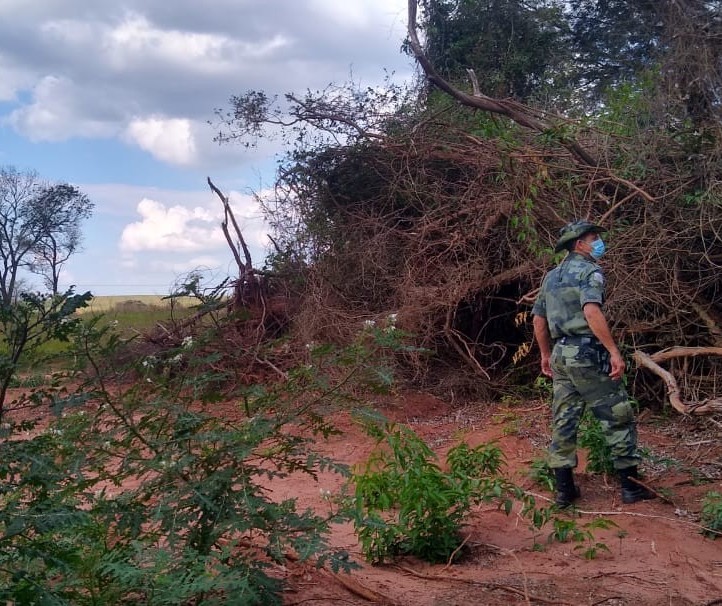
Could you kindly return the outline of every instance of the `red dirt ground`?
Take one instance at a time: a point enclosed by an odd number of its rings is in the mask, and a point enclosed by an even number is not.
[[[372,566],[365,563],[350,524],[334,527],[332,545],[347,549],[363,568],[349,575],[332,575],[308,565],[292,564],[277,571],[288,580],[287,605],[377,604],[423,606],[446,606],[528,604],[675,606],[722,604],[722,537],[715,541],[701,536],[698,524],[702,498],[708,491],[722,491],[722,457],[718,421],[680,417],[660,418],[643,414],[639,421],[640,445],[652,453],[643,466],[646,481],[669,498],[626,505],[621,504],[617,483],[601,475],[585,473],[583,458],[576,475],[583,494],[578,504],[579,526],[600,515],[615,522],[619,527],[595,532],[595,537],[611,550],[587,561],[570,543],[546,542],[551,528],[543,528],[535,540],[544,545],[543,551],[533,551],[534,535],[516,509],[508,517],[489,504],[476,509],[464,530],[466,555],[453,565],[431,565],[405,556],[392,565]],[[443,458],[448,449],[462,439],[472,445],[495,440],[505,453],[509,477],[542,499],[552,496],[529,480],[528,471],[531,461],[542,456],[548,441],[549,407],[542,404],[477,404],[458,408],[423,393],[410,393],[375,405],[390,418],[410,425]],[[348,412],[336,412],[331,417],[343,434],[319,446],[320,450],[349,465],[364,461],[373,445]],[[280,498],[296,497],[300,508],[310,507],[321,513],[328,510],[320,491],[339,492],[344,479],[328,473],[316,484],[303,477],[274,482],[273,490]]]
[[[722,443],[719,438],[721,424],[718,419],[681,417],[675,413],[669,417],[639,415],[640,446],[651,451],[642,468],[646,482],[669,498],[623,506],[615,480],[585,472],[584,451],[576,475],[582,494],[577,510],[579,526],[600,516],[614,521],[619,527],[595,532],[595,537],[611,550],[586,561],[572,543],[547,542],[550,526],[534,535],[517,508],[508,517],[489,504],[475,509],[463,531],[465,555],[452,565],[431,565],[406,556],[391,564],[373,566],[365,563],[351,525],[334,526],[330,544],[347,550],[362,568],[349,575],[318,570],[313,564],[292,562],[271,572],[287,580],[286,605],[329,606],[333,605],[450,606],[533,604],[629,606],[722,606],[722,537],[714,541],[700,534],[699,519],[702,498],[710,491],[722,492]],[[549,439],[550,407],[539,402],[452,405],[425,393],[407,393],[369,403],[389,418],[410,425],[443,460],[448,449],[463,439],[471,446],[495,440],[505,454],[507,476],[543,501],[552,495],[533,483],[527,474],[532,460],[542,457]],[[319,451],[350,465],[365,461],[374,445],[348,411],[336,411],[327,416],[343,433],[317,445]],[[345,479],[327,472],[315,483],[304,475],[277,480],[269,487],[280,498],[296,498],[298,509],[312,508],[321,514],[329,510],[321,491],[339,492]],[[230,420],[241,414],[235,403],[213,405],[217,415]],[[532,549],[535,541],[544,546],[542,551]]]

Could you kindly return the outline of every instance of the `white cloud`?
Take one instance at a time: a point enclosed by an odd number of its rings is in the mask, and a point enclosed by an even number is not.
[[[168,251],[183,252],[205,250],[223,243],[223,235],[219,226],[220,214],[215,215],[200,206],[190,209],[179,205],[167,207],[160,202],[145,198],[136,207],[142,219],[126,226],[122,232],[120,246],[123,251],[133,252],[142,251]]]
[[[33,141],[60,141],[73,136],[94,137],[110,136],[115,134],[117,126],[111,122],[97,119],[84,115],[75,98],[76,90],[72,81],[62,77],[46,76],[37,82],[33,90],[33,101],[12,112],[8,120],[18,132],[25,134]]]
[[[5,60],[0,56],[0,73],[2,76],[0,79],[0,101],[15,101],[18,91],[31,88],[36,79],[36,75],[18,68],[9,61]]]
[[[289,42],[283,35],[277,34],[265,40],[253,42],[233,39],[225,35],[201,33],[177,30],[163,30],[155,27],[142,15],[132,13],[121,24],[105,33],[103,46],[109,60],[117,69],[131,68],[140,61],[165,63],[180,66],[187,72],[205,72],[221,74],[229,74],[240,61],[256,60],[272,56],[274,52],[286,46]],[[61,24],[60,31],[67,32],[67,28]]]
[[[125,226],[120,237],[119,246],[123,253],[153,252],[194,253],[205,252],[209,253],[227,248],[227,243],[221,229],[223,213],[220,201],[209,199],[208,206],[187,206],[179,204],[170,205],[145,197],[138,204],[136,210],[141,219],[130,223]],[[232,209],[241,230],[244,240],[256,250],[266,244],[268,228],[265,224],[256,200],[252,196],[233,191],[228,194]],[[233,237],[233,227],[228,228]]]
[[[169,119],[161,117],[150,117],[143,119],[135,119],[130,122],[125,133],[126,138],[157,158],[168,163],[184,166],[193,164],[197,158],[195,141],[192,131],[192,123],[186,119]]]
[[[329,82],[346,80],[350,69],[365,87],[382,80],[385,68],[401,68],[409,75],[409,61],[398,53],[404,33],[405,0],[332,0],[241,2],[226,0],[211,0],[203,5],[187,0],[125,0],[122,4],[108,0],[95,0],[92,4],[79,0],[0,0],[0,100],[16,101],[17,105],[6,119],[17,132],[35,141],[60,141],[75,137],[96,138],[120,137],[166,163],[186,167],[206,165],[213,133],[206,126],[215,108],[226,106],[230,97],[250,89],[265,90],[270,94],[324,88]],[[250,162],[254,155],[240,155],[234,145],[212,150],[215,161],[223,155]]]
[[[212,256],[205,255],[201,256],[196,256],[185,259],[158,259],[151,261],[149,269],[152,271],[165,272],[170,272],[174,274],[186,274],[197,269],[206,269],[213,270],[219,268],[223,262],[227,260]]]

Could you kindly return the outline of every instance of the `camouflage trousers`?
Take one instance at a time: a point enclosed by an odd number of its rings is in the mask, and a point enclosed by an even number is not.
[[[637,452],[637,436],[633,408],[622,382],[612,380],[590,356],[584,355],[584,348],[589,346],[555,344],[552,352],[551,365],[553,373],[552,440],[550,451],[550,468],[577,467],[577,432],[584,411],[587,406],[600,422],[611,450],[616,470],[638,465],[640,458]]]

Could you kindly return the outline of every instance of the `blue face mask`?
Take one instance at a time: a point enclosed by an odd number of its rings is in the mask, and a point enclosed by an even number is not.
[[[598,260],[605,254],[606,248],[604,241],[599,238],[590,243],[590,247],[591,245],[590,255],[593,259]]]

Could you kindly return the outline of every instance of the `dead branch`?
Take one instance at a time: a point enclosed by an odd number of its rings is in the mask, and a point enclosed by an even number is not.
[[[641,351],[637,350],[633,356],[638,365],[649,370],[661,378],[664,382],[667,388],[668,396],[670,403],[675,410],[685,415],[693,414],[698,415],[722,412],[722,399],[709,399],[705,401],[696,403],[687,403],[682,400],[681,391],[674,376],[654,361],[653,357]],[[699,348],[675,348],[677,349],[673,356],[668,356],[662,359],[667,359],[681,355],[678,350],[685,349],[690,349],[699,352]],[[715,348],[702,348],[705,349],[717,349]]]
[[[658,363],[679,357],[694,357],[704,355],[717,355],[722,356],[722,347],[674,347],[654,353],[649,356],[651,360]]]
[[[229,199],[213,183],[208,176],[207,181],[212,191],[218,196],[222,203],[224,208],[225,217],[222,223],[222,227],[224,235],[232,251],[238,267],[240,275],[243,276],[247,271],[252,269],[252,262],[250,253],[230,207]],[[233,224],[244,252],[246,261],[245,266],[238,251],[232,240],[228,231],[228,223],[229,217]]]
[[[355,579],[350,577],[345,577],[339,574],[334,573],[324,569],[323,572],[329,576],[341,585],[351,593],[368,601],[389,606],[401,606],[399,602],[386,595],[365,586]]]
[[[490,582],[478,581],[471,579],[452,577],[441,575],[431,575],[418,572],[409,567],[400,565],[395,565],[395,567],[417,578],[428,580],[432,580],[446,582],[455,582],[468,584],[473,586],[505,591],[524,597],[530,601],[546,604],[561,606],[572,606],[570,603],[559,600],[551,600],[530,594],[528,594],[524,591],[508,585]]]

